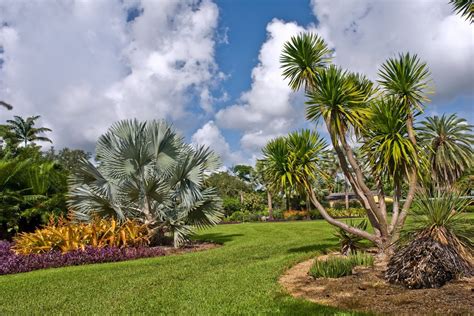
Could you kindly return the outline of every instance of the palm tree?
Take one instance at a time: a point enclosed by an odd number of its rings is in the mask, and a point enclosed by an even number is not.
[[[419,135],[422,143],[428,149],[429,155],[429,162],[432,172],[432,177],[435,182],[440,185],[451,185],[463,175],[465,171],[470,169],[473,164],[473,152],[474,136],[472,133],[473,126],[468,124],[465,119],[457,117],[456,113],[448,116],[443,115],[441,116],[428,117],[422,122]]]
[[[44,127],[34,127],[36,120],[40,118],[39,114],[37,116],[32,116],[27,118],[26,120],[19,116],[14,116],[14,120],[7,120],[8,126],[13,137],[17,139],[18,141],[23,142],[25,147],[30,143],[37,141],[41,141],[52,142],[48,137],[38,135],[40,134],[51,131],[51,129]]]
[[[311,89],[314,85],[314,78],[317,73],[326,68],[331,59],[332,52],[328,47],[324,40],[318,35],[311,33],[303,33],[291,38],[289,42],[285,43],[283,51],[280,60],[283,70],[283,77],[290,80],[289,85],[294,90],[299,90],[302,85],[307,89]]]
[[[290,78],[290,87],[296,90],[304,86],[308,101],[306,116],[311,121],[323,121],[327,128],[333,147],[337,154],[342,171],[361,203],[367,211],[368,218],[374,230],[374,235],[336,220],[328,215],[325,209],[308,188],[313,203],[328,222],[351,233],[368,239],[376,243],[382,253],[391,250],[392,238],[385,204],[376,202],[376,195],[380,201],[384,201],[385,195],[383,191],[382,178],[378,177],[376,185],[379,192],[375,193],[369,188],[365,172],[367,168],[357,157],[349,142],[350,136],[355,136],[358,141],[365,141],[362,137],[365,129],[370,128],[373,114],[370,104],[373,100],[383,95],[395,97],[404,110],[402,120],[406,121],[407,133],[413,147],[417,147],[413,129],[414,108],[422,109],[422,102],[426,101],[425,92],[428,72],[425,64],[420,62],[417,57],[406,54],[397,59],[389,59],[382,67],[380,84],[385,89],[381,92],[365,76],[348,72],[327,63],[319,63],[317,68],[311,58],[304,58],[300,56],[325,56],[327,47],[318,36],[307,34],[300,34],[298,42],[294,37],[284,48],[281,58],[284,78]],[[416,169],[410,177],[412,191],[410,191],[396,230],[403,225],[407,209],[411,203],[416,185]],[[314,38],[319,38],[318,45],[309,45]],[[293,43],[306,43],[299,45]]]
[[[398,58],[391,58],[386,61],[379,72],[380,79],[379,82],[382,86],[386,94],[396,98],[403,110],[403,117],[406,121],[407,135],[413,146],[417,148],[417,142],[414,129],[414,116],[424,110],[424,102],[429,101],[426,94],[430,92],[428,84],[430,74],[427,67],[426,63],[420,61],[417,55],[413,55],[406,53],[398,55]],[[409,209],[414,198],[417,186],[418,172],[418,168],[414,168],[409,177],[409,188],[406,199],[396,225],[400,228],[404,223]],[[418,161],[417,155],[414,160]]]
[[[13,108],[14,107],[9,104],[5,102],[0,100],[0,106],[1,106],[7,109],[8,110],[12,110]]]
[[[205,186],[206,177],[219,167],[218,159],[213,152],[204,147],[194,148],[184,142],[169,125],[162,121],[139,122],[135,120],[126,120],[115,123],[107,132],[99,138],[96,149],[98,165],[96,166],[86,160],[82,160],[80,167],[71,177],[69,203],[77,218],[87,220],[94,216],[113,217],[122,220],[129,218],[140,220],[149,226],[151,237],[158,238],[171,234],[176,247],[187,240],[193,229],[216,224],[222,216],[221,210],[221,202],[216,193],[215,188]]]
[[[378,190],[382,193],[379,199],[379,203],[385,203],[384,198],[385,194],[383,184],[385,179],[393,182],[393,213],[388,233],[392,233],[397,222],[399,214],[399,205],[401,197],[401,192],[403,180],[407,178],[418,167],[419,163],[417,159],[416,148],[408,138],[408,134],[405,120],[401,119],[404,115],[404,110],[396,98],[392,97],[386,97],[375,100],[371,105],[371,109],[372,113],[369,126],[363,130],[363,134],[364,142],[361,149],[367,160],[373,175],[376,179]]]
[[[268,177],[265,173],[265,168],[264,161],[262,160],[258,160],[256,161],[255,170],[255,177],[259,184],[263,186],[267,194],[267,204],[269,215],[269,220],[273,220],[273,200],[272,196],[274,191],[272,191],[271,186],[271,182],[268,178]]]
[[[450,4],[453,6],[453,10],[458,14],[460,15],[472,23],[474,22],[474,5],[472,1],[473,0],[449,0]]]

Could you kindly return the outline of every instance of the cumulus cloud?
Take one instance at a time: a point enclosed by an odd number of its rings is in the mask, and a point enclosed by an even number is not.
[[[212,111],[214,97],[210,91],[222,77],[214,60],[215,36],[218,20],[218,7],[211,1],[99,1],[5,1],[0,2],[0,98],[8,101],[14,105],[14,114],[26,115],[41,114],[43,118],[42,124],[52,128],[54,132],[52,136],[56,146],[77,146],[90,148],[100,134],[115,120],[135,117],[139,119],[162,118],[173,120],[179,126],[180,122],[187,121],[187,125],[196,128],[207,114]],[[193,120],[189,122],[191,102],[201,104],[201,115],[193,108]]]
[[[251,89],[243,93],[237,103],[221,110],[215,115],[219,126],[244,131],[240,142],[243,149],[252,154],[259,151],[262,146],[270,139],[283,134],[301,125],[303,114],[303,101],[288,88],[288,82],[282,78],[279,59],[284,43],[294,35],[306,30],[293,22],[285,22],[274,18],[267,26],[267,38],[261,47],[258,59],[259,63],[252,71],[252,82]]]
[[[230,145],[229,145],[219,129],[212,120],[211,120],[193,134],[192,139],[193,144],[206,146],[214,150],[220,156],[223,163],[227,166],[229,166],[243,162],[243,159],[239,152],[232,152]]]
[[[311,0],[313,11],[319,22],[318,30],[335,49],[335,62],[345,68],[365,73],[375,80],[378,68],[387,58],[395,56],[398,52],[409,52],[418,54],[421,59],[426,61],[432,73],[433,82],[436,92],[432,99],[445,102],[461,94],[473,94],[474,74],[472,60],[474,60],[474,30],[470,24],[462,18],[452,12],[452,8],[448,1],[438,0],[405,0],[401,1],[385,0],[351,0],[345,1]]]

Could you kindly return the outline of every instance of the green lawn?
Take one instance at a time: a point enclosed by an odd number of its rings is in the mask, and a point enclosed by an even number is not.
[[[332,235],[332,228],[322,221],[306,222],[262,223],[227,225],[220,225],[200,234],[199,238],[223,243],[222,247],[197,253],[114,263],[52,269],[14,275],[0,276],[0,315],[33,313],[37,314],[80,313],[110,314],[123,313],[204,314],[291,314],[295,315],[310,314],[345,314],[344,312],[295,299],[285,294],[277,281],[285,269],[328,248],[335,246],[336,242]]]

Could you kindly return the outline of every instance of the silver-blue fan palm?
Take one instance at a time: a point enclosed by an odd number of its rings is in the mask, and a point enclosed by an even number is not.
[[[154,121],[140,122],[136,120],[125,120],[116,123],[97,141],[97,166],[84,159],[70,179],[69,203],[77,218],[86,220],[94,216],[114,217],[122,220],[128,218],[138,219],[149,225],[151,234],[172,234],[176,246],[187,240],[195,227],[202,227],[216,224],[221,218],[221,202],[214,189],[204,187],[204,179],[219,167],[218,157],[206,147],[192,148],[164,121]]]

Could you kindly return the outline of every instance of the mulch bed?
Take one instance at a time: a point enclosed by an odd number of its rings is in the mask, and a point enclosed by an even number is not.
[[[320,278],[316,279],[308,275],[308,271],[314,262],[314,258],[298,264],[290,269],[280,278],[279,282],[292,296],[306,299],[319,304],[345,309],[387,315],[426,315],[443,314],[470,315],[474,314],[474,278],[466,278],[449,283],[440,288],[434,289],[428,289],[408,290],[403,287],[387,283],[383,278],[383,271],[379,268],[368,268],[356,267],[353,275],[335,279]]]

